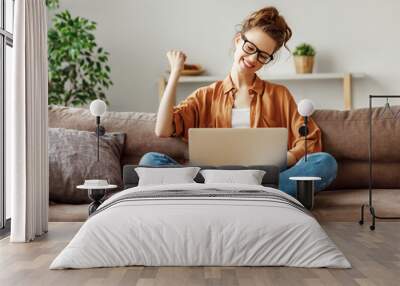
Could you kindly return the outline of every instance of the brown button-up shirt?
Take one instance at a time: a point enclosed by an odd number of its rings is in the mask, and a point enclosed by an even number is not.
[[[235,95],[237,90],[232,81],[230,74],[226,79],[198,89],[175,107],[173,111],[173,122],[175,129],[173,136],[182,136],[184,141],[188,142],[188,132],[189,128],[231,128],[232,118],[232,108],[234,105]],[[249,90],[249,94],[251,98],[250,107],[250,127],[255,128],[280,127],[284,127],[288,129],[288,150],[299,160],[304,154],[304,138],[300,136],[298,129],[304,122],[303,117],[298,113],[296,103],[289,91],[286,87],[262,80],[256,75],[253,85]],[[310,118],[308,124],[307,149],[309,153],[320,152],[322,148],[321,132],[315,122]]]

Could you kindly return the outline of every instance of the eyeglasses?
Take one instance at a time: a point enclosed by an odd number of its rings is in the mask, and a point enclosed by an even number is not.
[[[241,34],[241,37],[243,41],[242,49],[246,54],[251,55],[257,53],[257,61],[261,63],[262,64],[266,64],[273,60],[273,55],[271,55],[266,52],[262,51],[254,44],[247,39],[244,34]]]

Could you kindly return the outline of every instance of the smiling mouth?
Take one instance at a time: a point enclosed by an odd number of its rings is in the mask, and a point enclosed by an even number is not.
[[[242,59],[243,63],[244,63],[245,67],[250,68],[254,68],[254,65],[253,65],[249,63],[244,59]]]

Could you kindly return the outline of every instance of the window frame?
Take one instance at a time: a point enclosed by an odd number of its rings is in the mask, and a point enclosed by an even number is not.
[[[7,46],[13,48],[13,34],[6,30],[6,17],[10,15],[6,15],[6,0],[0,0],[1,10],[0,33],[0,64],[1,62],[0,71],[0,236],[9,231],[10,225],[10,221],[6,219],[6,201],[5,178],[5,130],[6,126],[5,121],[5,113],[6,79],[6,50]],[[12,12],[14,15],[15,0],[11,0],[13,5]]]

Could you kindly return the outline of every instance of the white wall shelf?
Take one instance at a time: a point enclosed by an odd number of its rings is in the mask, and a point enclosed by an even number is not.
[[[284,81],[289,80],[309,80],[332,79],[344,79],[347,73],[312,73],[310,74],[291,74],[273,75],[261,76],[262,79],[269,80],[280,80]],[[223,79],[227,76],[181,76],[179,82],[182,83],[212,82]],[[363,73],[351,73],[352,78],[361,78],[366,75]]]
[[[364,73],[312,73],[310,74],[298,74],[266,75],[268,76],[262,75],[261,78],[265,80],[287,81],[298,80],[342,80],[343,84],[343,89],[344,109],[349,111],[352,107],[352,79],[362,78],[367,75]],[[211,83],[223,79],[227,76],[181,76],[178,83]],[[167,74],[161,78],[159,83],[160,87],[159,91],[160,99],[163,94],[166,85],[168,74]]]

